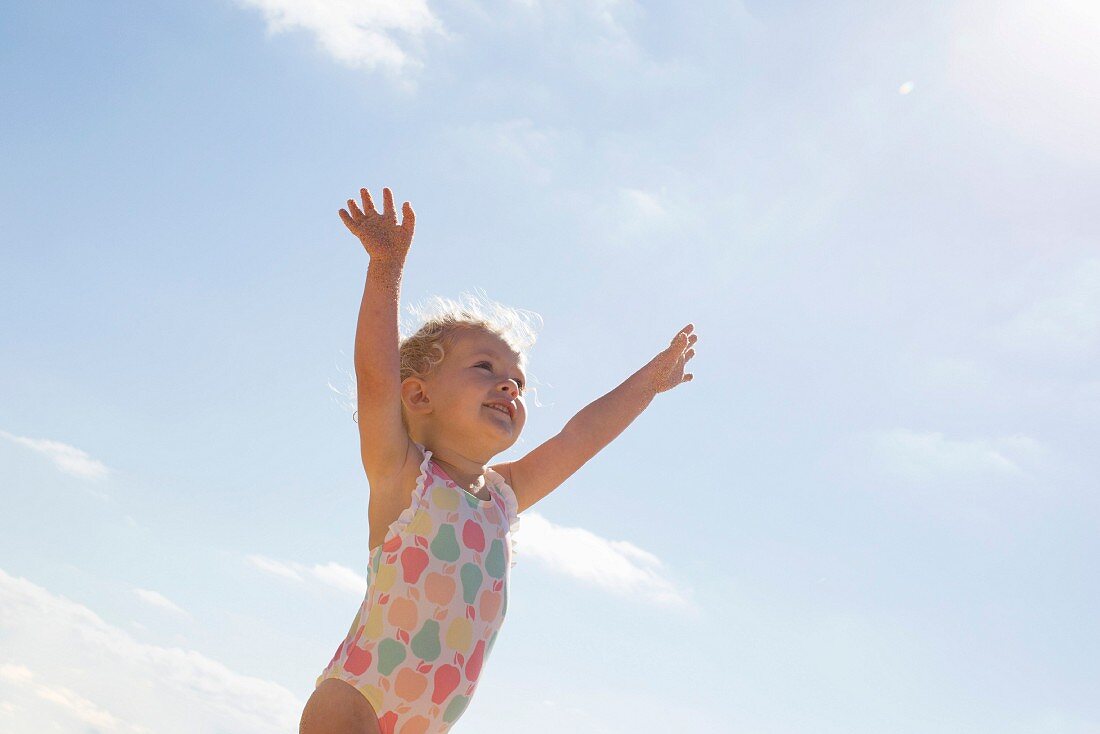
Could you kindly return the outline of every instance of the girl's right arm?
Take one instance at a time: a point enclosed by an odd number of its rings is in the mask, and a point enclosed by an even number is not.
[[[415,215],[409,203],[404,203],[402,224],[397,224],[391,189],[384,188],[384,209],[381,215],[376,212],[368,191],[364,188],[360,190],[364,209],[359,208],[354,200],[348,199],[348,210],[340,209],[340,216],[349,230],[359,238],[370,257],[356,333],[354,360],[357,383],[358,420],[363,465],[373,487],[382,486],[399,471],[405,461],[410,441],[401,421],[400,376],[397,323],[401,278],[405,259],[413,237]]]

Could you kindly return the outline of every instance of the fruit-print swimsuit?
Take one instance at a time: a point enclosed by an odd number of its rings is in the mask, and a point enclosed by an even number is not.
[[[444,734],[467,708],[506,614],[510,571],[514,564],[514,532],[518,527],[518,502],[512,489],[500,474],[487,468],[485,484],[492,498],[483,501],[456,484],[430,460],[432,452],[417,443],[424,455],[411,503],[390,526],[383,544],[370,551],[366,594],[348,634],[316,682],[335,677],[348,682],[367,698],[378,715],[382,734]]]

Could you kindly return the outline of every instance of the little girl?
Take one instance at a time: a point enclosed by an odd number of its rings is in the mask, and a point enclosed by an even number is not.
[[[400,278],[413,237],[415,216],[409,202],[403,204],[403,221],[398,225],[391,189],[385,188],[383,214],[377,213],[368,190],[361,189],[362,211],[353,199],[339,215],[371,255],[354,346],[362,462],[370,484],[368,590],[348,633],[319,677],[302,714],[300,734],[444,734],[468,707],[506,614],[513,539],[520,513],[550,493],[624,430],[658,394],[693,378],[683,372],[697,338],[690,323],[673,338],[671,344],[617,388],[584,408],[556,435],[517,461],[490,465],[492,458],[516,444],[526,421],[526,347],[510,334],[507,321],[463,307],[429,320],[415,334],[399,342],[397,327]],[[503,277],[509,274],[499,267],[491,275]]]

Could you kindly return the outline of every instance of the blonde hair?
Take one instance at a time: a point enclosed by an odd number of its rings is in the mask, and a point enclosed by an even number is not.
[[[537,337],[536,329],[531,325],[534,319],[542,326],[543,319],[538,313],[508,306],[489,298],[481,288],[474,288],[480,296],[464,292],[457,301],[439,296],[430,297],[425,305],[411,305],[406,308],[421,324],[416,328],[399,322],[399,382],[411,376],[427,378],[451,351],[463,333],[479,331],[497,336],[524,362]],[[537,406],[537,389],[529,384],[533,378],[528,373],[528,384],[524,385],[523,395],[535,393]],[[405,410],[402,405],[402,422],[407,432],[409,428]]]

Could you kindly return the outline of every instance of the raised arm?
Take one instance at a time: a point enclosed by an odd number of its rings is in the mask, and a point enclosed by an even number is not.
[[[360,190],[363,206],[362,211],[353,199],[348,199],[348,210],[340,209],[340,216],[350,231],[357,236],[370,257],[355,339],[354,362],[357,381],[358,422],[363,465],[373,488],[397,472],[404,462],[409,444],[409,437],[401,422],[400,401],[400,373],[397,325],[401,278],[405,260],[413,238],[415,216],[409,202],[403,203],[403,223],[397,224],[391,189],[383,188],[384,207],[381,215],[376,212],[368,190],[364,188]]]
[[[669,346],[612,391],[586,406],[571,419],[560,432],[518,460],[494,468],[504,474],[516,494],[520,513],[549,494],[619,435],[652,401],[655,396],[692,379],[694,375],[684,372],[685,363],[694,356],[693,346],[698,338],[689,324],[672,339]]]

